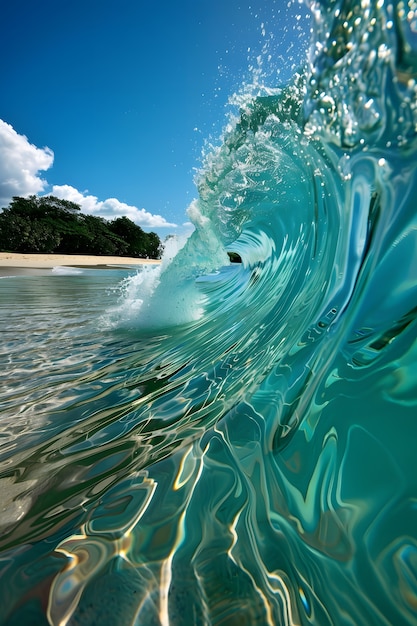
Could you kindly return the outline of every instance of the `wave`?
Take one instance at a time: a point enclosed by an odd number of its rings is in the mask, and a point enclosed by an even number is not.
[[[196,229],[186,241],[170,249],[160,268],[144,269],[123,282],[120,305],[108,313],[108,332],[128,336],[138,352],[118,364],[117,397],[110,408],[92,409],[85,424],[74,423],[59,444],[59,459],[90,487],[68,487],[57,508],[70,510],[73,497],[82,503],[70,531],[56,531],[46,612],[50,624],[131,624],[412,624],[416,622],[417,547],[415,498],[417,249],[415,200],[417,196],[416,143],[417,10],[398,2],[312,2],[313,37],[306,64],[287,86],[238,95],[239,111],[225,130],[221,142],[208,153],[197,180],[198,196],[187,212]]]

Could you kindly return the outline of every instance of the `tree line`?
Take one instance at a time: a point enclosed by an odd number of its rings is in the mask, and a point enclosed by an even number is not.
[[[10,203],[0,214],[0,251],[31,253],[46,253],[112,255],[159,259],[163,251],[161,241],[155,232],[146,233],[128,217],[119,217],[109,221],[101,217],[83,214],[78,204],[52,196],[40,196],[33,195],[26,198],[15,196]]]

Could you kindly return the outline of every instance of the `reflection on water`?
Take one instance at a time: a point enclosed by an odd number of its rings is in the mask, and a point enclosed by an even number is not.
[[[308,68],[285,89],[255,99],[242,95],[240,120],[226,129],[223,143],[209,154],[199,178],[199,198],[188,210],[197,229],[179,252],[157,268],[37,272],[0,279],[1,376],[0,453],[1,625],[228,624],[417,625],[417,521],[415,460],[417,385],[416,355],[417,260],[415,200],[417,193],[415,145],[416,111],[414,6],[379,2],[313,4],[315,32]],[[239,256],[241,263],[230,264],[227,251]]]

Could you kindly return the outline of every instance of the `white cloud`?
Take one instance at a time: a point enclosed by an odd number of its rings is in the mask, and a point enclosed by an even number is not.
[[[166,227],[175,228],[177,225],[166,221],[164,217],[152,214],[145,210],[121,202],[115,198],[109,198],[103,201],[99,201],[97,197],[92,195],[86,195],[70,185],[54,185],[52,189],[52,194],[59,198],[69,200],[80,205],[83,213],[91,214],[102,217],[106,219],[114,219],[118,217],[125,216],[140,226],[147,228],[161,228]]]
[[[6,207],[10,202],[13,196],[26,196],[42,192],[47,186],[47,182],[39,176],[39,172],[49,169],[53,165],[54,153],[48,148],[39,148],[29,143],[27,137],[16,132],[12,126],[0,119],[0,207]]]
[[[0,209],[8,206],[13,196],[26,196],[45,192],[49,187],[48,182],[39,176],[39,172],[47,170],[52,166],[54,159],[54,152],[47,147],[39,148],[30,143],[26,136],[18,134],[11,125],[0,119]],[[100,202],[96,196],[86,194],[69,185],[54,185],[50,193],[62,199],[67,199],[75,202],[80,205],[84,213],[96,215],[109,219],[126,216],[137,224],[146,228],[177,228],[176,224],[167,222],[161,215],[155,215],[145,210],[124,203],[115,198],[109,198]]]

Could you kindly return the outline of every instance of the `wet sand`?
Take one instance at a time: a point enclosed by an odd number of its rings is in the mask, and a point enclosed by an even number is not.
[[[44,254],[32,254],[10,253],[0,252],[0,268],[51,269],[58,266],[80,267],[91,266],[103,267],[110,266],[115,266],[153,264],[159,264],[160,260],[133,258],[135,257],[104,256],[82,255]]]

